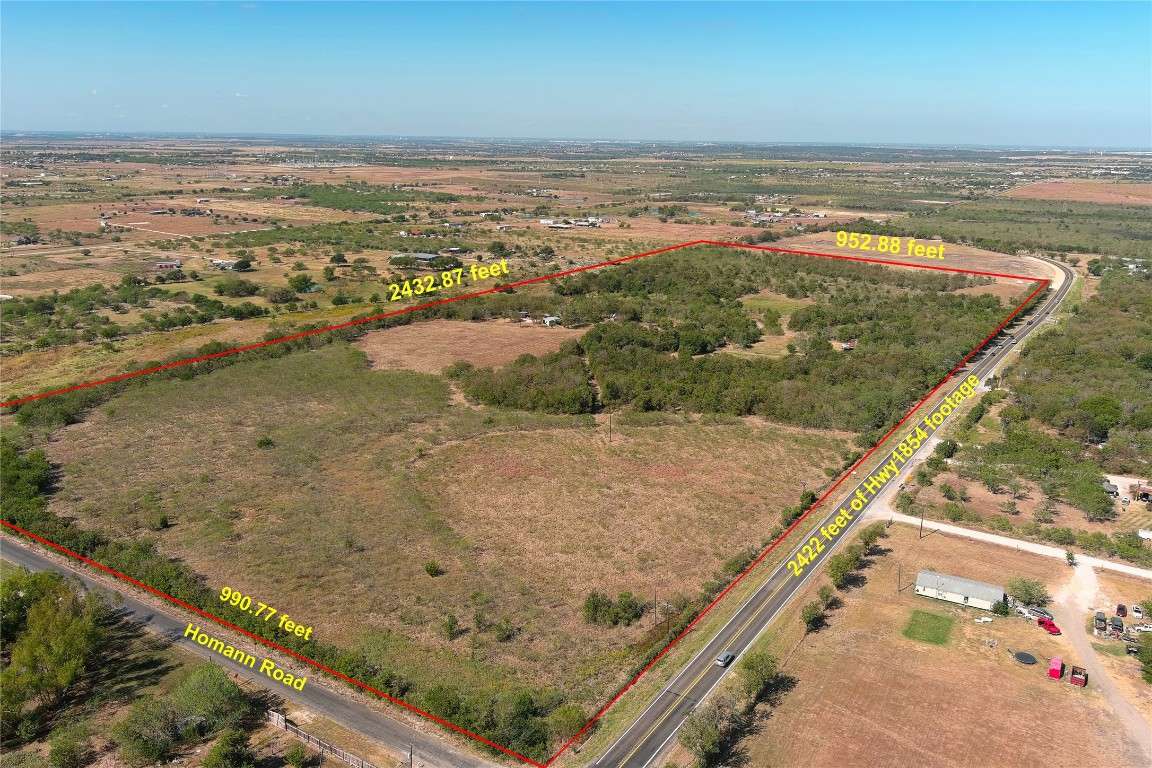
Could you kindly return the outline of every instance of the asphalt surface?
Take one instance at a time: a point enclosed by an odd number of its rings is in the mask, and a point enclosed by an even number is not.
[[[296,691],[259,674],[260,661],[269,657],[281,666],[288,663],[272,649],[249,640],[230,640],[226,628],[175,606],[161,610],[133,596],[134,586],[113,583],[111,578],[94,578],[86,566],[71,568],[44,554],[34,546],[8,535],[0,537],[3,558],[34,571],[54,570],[63,573],[77,575],[87,587],[119,591],[123,599],[118,609],[122,618],[212,661],[229,671],[367,738],[399,756],[407,757],[410,745],[414,751],[415,765],[430,768],[488,768],[499,765],[458,751],[446,741],[440,727],[432,725],[428,733],[410,727],[362,704],[347,695],[315,684],[316,678],[327,673],[295,663],[287,666],[310,670],[303,690]],[[189,622],[206,633],[256,656],[256,670],[239,664],[184,637]]]
[[[852,529],[882,492],[901,482],[919,454],[930,452],[930,440],[925,440],[900,461],[892,453],[876,453],[852,475],[853,484],[841,502],[813,527],[809,539],[801,543],[695,657],[674,677],[649,706],[592,766],[599,768],[645,768],[657,762],[671,742],[686,716],[693,711],[737,664],[740,657],[843,541],[850,540]],[[1050,262],[1062,270],[1066,279],[1028,318],[1008,324],[1003,342],[994,339],[959,372],[944,390],[950,397],[971,374],[982,384],[1016,346],[1008,337],[1020,339],[1040,327],[1070,290],[1074,276],[1071,269],[1058,262]],[[940,402],[932,398],[893,437],[913,434],[925,415],[936,413]],[[879,490],[872,491],[877,474],[894,465],[896,469]],[[726,651],[737,655],[737,660],[722,669],[714,663],[718,655]],[[806,565],[797,560],[802,552],[807,559]],[[847,521],[841,516],[845,513],[853,516]],[[832,530],[839,516],[841,525]],[[859,509],[850,505],[856,499]],[[864,466],[874,467],[867,473]]]

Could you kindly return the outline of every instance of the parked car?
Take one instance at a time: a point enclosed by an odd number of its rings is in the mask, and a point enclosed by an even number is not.
[[[1042,617],[1037,619],[1037,624],[1051,635],[1062,635],[1061,631],[1049,618],[1048,620]]]
[[[1140,647],[1132,644],[1128,644],[1125,648],[1126,653],[1130,655],[1137,655],[1140,651]]]
[[[1054,620],[1054,616],[1051,613],[1044,609],[1036,606],[1027,606],[1025,609],[1030,617],[1035,618],[1042,618],[1050,621]]]
[[[1133,618],[1140,619],[1144,619],[1144,614],[1141,606],[1137,605],[1133,605],[1131,609],[1131,614]]]
[[[1152,624],[1148,624],[1147,623],[1132,627],[1133,631],[1140,633],[1152,632]]]
[[[1124,622],[1119,616],[1113,616],[1110,620],[1110,629],[1115,632],[1122,634],[1124,631]]]
[[[1130,503],[1130,499],[1127,497],[1123,497],[1121,500],[1121,504],[1124,506],[1128,506]]]
[[[1095,613],[1094,620],[1094,629],[1102,631],[1106,630],[1108,625],[1106,616],[1103,612],[1099,611]]]
[[[720,667],[726,667],[730,665],[732,661],[736,658],[734,654],[726,651],[720,654],[715,660],[715,664]]]
[[[1127,607],[1123,604],[1118,604],[1115,611],[1116,615],[1122,618],[1127,617]]]

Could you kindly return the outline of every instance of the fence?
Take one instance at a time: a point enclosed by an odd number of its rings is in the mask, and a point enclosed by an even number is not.
[[[266,714],[267,720],[273,725],[286,731],[318,749],[323,754],[330,755],[355,768],[378,768],[373,764],[319,739],[307,733],[287,722],[283,714],[269,710]]]

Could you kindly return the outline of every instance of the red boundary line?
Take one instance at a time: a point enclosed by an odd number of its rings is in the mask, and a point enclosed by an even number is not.
[[[928,400],[1050,283],[1048,279],[898,262],[885,260],[716,241],[698,240],[506,285],[263,342],[15,400],[0,404],[0,408],[254,349],[465,299],[697,245],[713,245],[838,259],[861,262],[1039,282],[1039,286],[919,402],[823,495],[725,589],[647,665],[638,673],[567,742],[545,763],[539,763],[445,720],[252,633],[99,563],[4,521],[0,521],[4,526],[233,630],[460,733],[539,768],[550,766],[690,631],[732,590],[823,502]]]

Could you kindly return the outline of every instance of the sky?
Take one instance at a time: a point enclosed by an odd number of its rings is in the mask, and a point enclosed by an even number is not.
[[[449,2],[4,2],[0,4],[0,127],[4,130],[628,139],[649,140],[1005,145],[1152,149],[1152,3],[754,2],[729,3]]]

